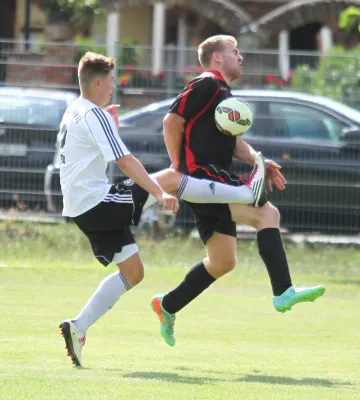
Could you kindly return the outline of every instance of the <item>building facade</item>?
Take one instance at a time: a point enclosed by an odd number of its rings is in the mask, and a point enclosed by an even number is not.
[[[317,51],[323,54],[338,39],[338,16],[349,4],[360,5],[360,0],[174,0],[99,0],[104,12],[96,18],[91,30],[91,37],[95,42],[105,44],[107,54],[115,56],[117,44],[124,46],[142,46],[140,58],[141,64],[150,69],[154,76],[166,70],[167,65],[175,65],[176,71],[185,71],[187,65],[196,65],[196,53],[187,51],[209,36],[222,33],[234,35],[239,41],[239,46],[242,51],[253,51],[257,49],[274,49],[278,54],[278,63],[282,77],[286,78],[290,70],[296,66],[289,55],[290,51]],[[0,0],[0,39],[23,39],[24,32],[26,3],[30,4],[30,38],[36,41],[47,29],[47,12],[40,9],[38,0]],[[167,50],[170,45],[177,49],[172,52]],[[61,35],[56,39],[61,40]]]
[[[179,48],[195,46],[208,36],[221,33],[230,34],[238,38],[241,49],[267,48],[276,49],[283,55],[280,63],[284,66],[284,75],[291,66],[290,58],[286,55],[289,51],[317,51],[325,53],[337,38],[338,30],[338,16],[349,4],[360,3],[360,0],[353,1],[343,0],[231,0],[187,0],[167,0],[159,1],[137,0],[100,0],[106,12],[106,29],[103,20],[94,30],[94,34],[103,40],[107,40],[108,50],[111,55],[112,42],[116,41],[125,42],[130,38],[153,48],[152,69],[155,74],[164,69],[164,46],[173,44]],[[177,60],[180,69],[186,61],[181,58]]]

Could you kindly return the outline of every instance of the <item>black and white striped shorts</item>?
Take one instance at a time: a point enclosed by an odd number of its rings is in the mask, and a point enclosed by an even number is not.
[[[109,192],[101,203],[79,216],[73,218],[74,222],[89,239],[93,252],[98,261],[105,266],[112,262],[115,253],[120,253],[123,247],[135,243],[135,239],[130,229],[131,225],[138,225],[142,212],[143,207],[148,197],[148,193],[133,181],[128,179],[110,188]]]

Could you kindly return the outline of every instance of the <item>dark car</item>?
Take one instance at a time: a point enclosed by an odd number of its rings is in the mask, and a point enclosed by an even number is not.
[[[360,112],[341,103],[322,97],[284,91],[252,90],[234,90],[232,95],[240,97],[248,102],[254,113],[254,122],[244,137],[248,143],[268,157],[273,159],[282,165],[284,174],[287,179],[287,188],[284,192],[274,191],[270,196],[271,201],[279,208],[282,214],[282,225],[293,231],[320,231],[354,233],[360,232]],[[169,99],[133,111],[122,116],[120,133],[122,138],[129,148],[141,161],[149,172],[166,168],[170,164],[162,136],[162,121],[173,99]],[[251,171],[251,167],[234,160],[234,172],[241,174]],[[109,174],[112,180],[121,179],[121,172],[111,167]],[[191,219],[190,213],[180,214],[180,219]]]
[[[28,208],[44,208],[46,204],[44,193],[44,171],[54,158],[55,149],[54,145],[63,113],[71,102],[78,97],[73,93],[69,92],[7,87],[0,87],[0,203],[2,207],[10,207],[16,205]]]

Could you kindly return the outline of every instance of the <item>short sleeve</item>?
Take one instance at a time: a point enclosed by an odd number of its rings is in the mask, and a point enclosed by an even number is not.
[[[111,115],[107,112],[99,108],[94,108],[86,114],[85,119],[88,128],[92,137],[99,148],[106,161],[109,162],[130,154],[130,152],[122,141],[119,135],[114,121]]]
[[[171,106],[169,112],[178,114],[187,121],[189,120],[203,110],[211,103],[219,90],[218,86],[215,81],[215,80],[210,77],[205,77],[200,79],[196,79],[189,83],[177,97]]]

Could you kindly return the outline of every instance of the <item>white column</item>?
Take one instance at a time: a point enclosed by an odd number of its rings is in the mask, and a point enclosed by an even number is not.
[[[157,74],[163,71],[164,55],[165,33],[165,25],[166,11],[165,6],[163,2],[158,2],[154,4],[153,11],[152,37],[152,46],[153,50],[152,57],[152,73]]]
[[[333,37],[331,29],[327,26],[323,26],[320,31],[320,38],[321,46],[320,50],[321,54],[326,54],[333,44]]]
[[[184,16],[180,16],[178,20],[177,33],[178,42],[177,43],[178,48],[177,65],[177,72],[180,74],[184,74],[185,72],[187,55],[186,51],[188,30],[186,19]]]
[[[281,75],[282,79],[286,80],[288,77],[290,65],[289,46],[289,32],[285,30],[284,30],[279,33],[279,68]]]
[[[120,24],[120,12],[117,10],[109,10],[107,16],[107,41],[106,39],[107,46],[106,53],[108,57],[114,57],[115,55],[115,45],[114,47],[115,41],[120,41],[120,30],[119,32]]]

